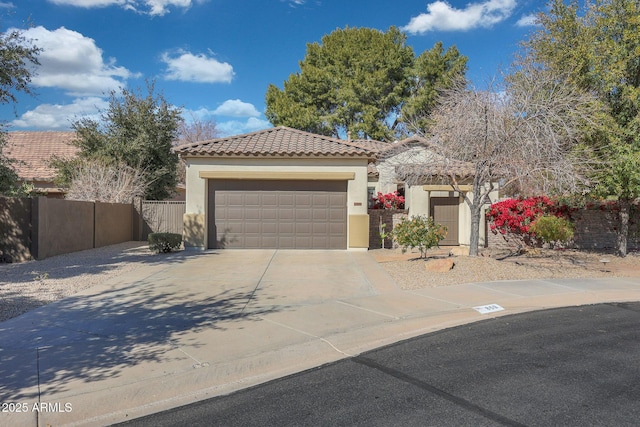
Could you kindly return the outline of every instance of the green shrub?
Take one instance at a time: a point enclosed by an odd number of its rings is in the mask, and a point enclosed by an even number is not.
[[[547,243],[563,243],[572,239],[574,234],[574,229],[572,223],[565,218],[545,215],[540,217],[532,224],[530,229],[536,237]]]
[[[399,224],[395,226],[392,232],[393,239],[402,247],[403,254],[409,248],[419,248],[422,258],[426,257],[426,252],[429,248],[438,246],[440,241],[445,238],[447,231],[447,227],[435,223],[431,217],[414,216],[411,219],[403,218]]]
[[[152,233],[148,235],[149,249],[157,252],[167,253],[180,248],[182,241],[182,235],[174,233]]]

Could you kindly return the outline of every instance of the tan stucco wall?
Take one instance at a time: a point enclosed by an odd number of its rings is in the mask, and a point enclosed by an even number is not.
[[[347,180],[347,217],[354,215],[367,215],[367,158],[311,158],[218,158],[195,157],[186,159],[186,209],[185,220],[196,218],[188,215],[203,215],[204,221],[204,228],[200,239],[192,233],[188,243],[185,238],[185,245],[190,248],[197,248],[202,249],[208,247],[207,236],[207,186],[208,180],[199,175],[206,176],[206,172],[246,172],[250,175],[257,172],[264,173],[271,173],[282,176],[287,173],[315,173],[320,175],[327,173],[352,173],[353,179]],[[348,222],[347,236],[352,236],[361,243],[357,233],[352,235]],[[347,247],[352,248],[351,242],[347,241]],[[368,240],[368,227],[365,231]]]
[[[36,220],[32,224],[32,255],[38,259],[42,259],[57,255],[94,248],[94,202],[76,201],[39,197],[35,199],[33,207],[38,213]]]
[[[96,248],[129,241],[133,239],[133,204],[123,204],[95,202],[95,235],[94,246]]]

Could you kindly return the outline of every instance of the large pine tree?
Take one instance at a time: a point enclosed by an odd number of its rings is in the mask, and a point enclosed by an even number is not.
[[[282,89],[270,84],[266,93],[267,117],[273,125],[283,125],[328,136],[345,137],[349,131],[353,138],[369,138],[390,142],[403,136],[408,132],[424,131],[425,123],[414,120],[427,114],[434,104],[436,91],[465,73],[467,58],[459,54],[456,48],[452,47],[445,51],[439,42],[433,49],[416,57],[412,48],[406,45],[406,35],[393,26],[386,32],[368,28],[347,28],[333,32],[323,37],[321,43],[308,43],[305,57],[300,63],[300,71],[289,76]]]

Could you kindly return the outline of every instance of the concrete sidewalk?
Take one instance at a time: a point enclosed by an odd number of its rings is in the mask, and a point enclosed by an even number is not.
[[[173,255],[165,265],[151,265],[0,324],[0,403],[10,412],[0,412],[0,425],[26,426],[103,425],[118,422],[233,391],[425,333],[501,315],[562,306],[640,300],[640,279],[577,279],[510,281],[479,283],[402,292],[384,270],[366,252],[318,251],[264,251],[223,251],[219,253]],[[504,310],[481,315],[474,307],[499,304]]]

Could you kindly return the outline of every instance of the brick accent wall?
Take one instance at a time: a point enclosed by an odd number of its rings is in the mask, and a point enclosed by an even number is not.
[[[617,213],[595,209],[585,209],[572,213],[572,216],[575,228],[574,233],[574,240],[570,247],[585,250],[596,250],[609,251],[615,249],[616,241]],[[515,249],[524,244],[522,236],[512,235],[493,234],[487,224],[487,236],[489,248],[506,249]],[[634,209],[630,219],[628,245],[628,250],[640,250],[640,210]]]
[[[369,249],[378,249],[382,248],[382,242],[380,236],[380,222],[382,219],[382,223],[386,224],[385,231],[387,233],[391,232],[396,224],[400,223],[400,221],[408,216],[408,210],[389,210],[373,209],[368,211],[370,224],[369,229]],[[385,248],[397,247],[397,244],[389,238],[385,238]]]

